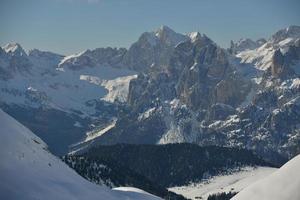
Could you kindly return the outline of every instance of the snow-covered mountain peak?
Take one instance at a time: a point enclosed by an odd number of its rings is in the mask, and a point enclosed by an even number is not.
[[[168,36],[173,35],[179,34],[177,33],[169,27],[165,25],[161,25],[155,32],[154,30],[155,35],[160,38],[164,36],[165,35],[170,35]]]
[[[180,42],[188,39],[187,38],[185,35],[178,33],[177,33],[173,30],[167,26],[163,25],[159,28],[159,29],[154,32],[156,37],[160,39],[162,41],[169,45],[174,46]]]
[[[201,38],[201,34],[198,32],[190,32],[192,33],[188,33],[188,35],[192,42],[195,42],[200,36]]]
[[[174,46],[183,41],[188,40],[188,37],[182,34],[176,32],[167,26],[163,25],[156,30],[151,32],[144,32],[140,37],[136,44],[142,44],[145,42],[147,42],[150,46],[154,46],[158,45],[162,43],[165,45],[174,47]]]
[[[271,42],[273,43],[277,43],[288,38],[291,38],[296,39],[300,37],[300,26],[299,26],[292,25],[288,27],[280,30],[275,33],[270,39]]]
[[[155,32],[157,35],[158,36],[161,34],[165,33],[169,33],[173,34],[176,32],[169,27],[165,25],[161,25]]]
[[[4,51],[9,54],[14,55],[21,56],[25,56],[27,55],[25,51],[21,46],[20,44],[16,43],[9,43],[7,44],[3,47],[3,49]]]
[[[122,63],[126,66],[137,71],[142,71],[151,69],[155,69],[157,67],[166,66],[169,61],[172,54],[176,45],[184,41],[190,40],[188,36],[178,33],[177,33],[170,28],[166,26],[162,26],[155,31],[149,32],[144,32],[139,38],[137,42],[133,43],[126,53],[123,58],[124,58]]]
[[[238,42],[231,41],[230,49],[233,54],[235,54],[239,53],[243,51],[252,50],[257,48],[266,42],[264,41],[266,40],[261,39],[257,41],[253,41],[252,39],[246,38],[242,38],[237,41]]]
[[[216,43],[205,34],[201,34],[200,32],[190,32],[192,33],[187,34],[191,43],[195,43],[193,44],[198,46],[198,45],[202,46],[213,44],[211,45],[218,46]]]

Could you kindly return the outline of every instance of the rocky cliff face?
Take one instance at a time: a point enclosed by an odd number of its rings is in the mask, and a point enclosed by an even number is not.
[[[100,135],[86,145],[125,143],[149,143],[153,144],[187,142],[205,145],[231,146],[252,149],[269,160],[279,163],[299,152],[300,130],[299,109],[300,81],[300,27],[294,26],[280,30],[266,41],[241,40],[227,50],[220,47],[206,35],[195,32],[185,35],[177,33],[165,26],[163,26],[156,31],[143,33],[136,43],[128,49],[101,48],[65,57],[47,52],[32,51],[28,54],[17,45],[11,45],[0,49],[0,77],[2,82],[0,102],[22,106],[40,108],[50,107],[56,109],[61,109],[75,115],[76,122],[82,116],[102,121],[101,126],[97,126],[94,131],[100,129]],[[103,103],[100,99],[103,92],[102,79],[113,79],[133,72],[127,69],[132,69],[139,73],[137,77],[130,79],[126,105],[120,105]],[[116,125],[106,130],[104,125],[111,121],[112,117],[117,118]],[[89,125],[84,119],[81,124]],[[59,91],[61,95],[55,95]]]
[[[188,39],[188,37],[184,35],[175,32],[167,26],[161,26],[159,29],[153,32],[146,32],[141,35],[137,42],[132,45],[124,57],[124,62],[123,60],[124,65],[139,72],[150,71],[158,67],[160,68],[168,65],[171,56],[174,50],[175,46],[179,43]]]
[[[130,116],[130,122],[134,122],[136,129],[130,129],[120,124],[125,124],[128,119],[120,118],[117,126],[98,139],[98,143],[110,144],[125,141],[123,136],[126,132],[126,143],[144,143],[143,139],[136,141],[139,136],[157,138],[152,142],[159,143],[192,142],[202,145],[213,145],[245,147],[254,150],[260,155],[274,162],[282,162],[285,158],[289,158],[299,151],[299,108],[298,104],[299,92],[299,48],[299,40],[294,26],[288,30],[281,30],[270,38],[267,42],[263,41],[257,42],[255,47],[248,49],[243,49],[236,55],[232,55],[232,51],[222,49],[206,36],[195,32],[192,37],[177,44],[169,57],[169,61],[159,64],[154,68],[147,68],[136,80],[131,80],[128,101],[131,107]],[[160,121],[158,127],[154,119]],[[263,62],[264,67],[259,66]]]

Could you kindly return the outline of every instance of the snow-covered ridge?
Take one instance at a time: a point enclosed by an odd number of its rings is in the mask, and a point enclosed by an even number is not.
[[[16,43],[10,43],[6,44],[3,48],[4,51],[9,54],[23,56],[23,55],[27,55],[23,48],[22,48],[20,44]]]
[[[83,141],[86,142],[93,140],[98,137],[102,135],[111,129],[115,127],[117,120],[118,119],[114,119],[112,122],[105,127],[100,130],[96,130],[91,132],[88,132],[87,135],[86,139]]]
[[[264,44],[267,41],[264,39],[260,39],[256,41],[254,41],[248,38],[243,38],[235,42],[231,41],[231,45],[230,49],[232,53],[236,54],[242,52],[242,51],[251,50],[255,49]]]
[[[117,187],[112,189],[118,191],[130,192],[134,192],[147,195],[152,196],[155,198],[155,196],[149,193],[137,188],[131,187]]]
[[[169,188],[169,190],[178,194],[181,194],[186,197],[194,200],[197,197],[202,197],[203,200],[207,199],[209,195],[218,193],[227,192],[225,193],[232,192],[238,192],[260,179],[267,176],[277,170],[276,168],[264,167],[244,167],[239,171],[231,173],[231,174],[215,176],[205,181],[198,183],[191,183],[190,185],[177,187]]]
[[[122,191],[112,190],[106,187],[93,184],[84,179],[60,160],[48,152],[46,144],[29,130],[2,111],[0,109],[0,155],[1,159],[0,166],[0,199],[8,199],[15,200],[19,199],[28,200],[34,200],[41,199],[46,200],[50,199],[65,200],[87,200],[100,199],[115,200],[128,199],[137,200],[141,199],[150,200],[158,200],[159,198],[138,189],[123,189]]]
[[[300,154],[288,162],[278,170],[269,176],[256,182],[243,190],[231,199],[236,200],[249,200],[247,199],[256,200],[295,200],[300,199],[300,175],[299,171],[300,167]]]
[[[291,26],[287,28],[280,30],[273,35],[267,42],[260,46],[256,48],[252,49],[244,49],[243,51],[237,52],[237,57],[239,57],[240,58],[242,63],[250,63],[255,65],[258,69],[263,70],[267,70],[270,66],[272,62],[272,58],[276,50],[279,49],[284,53],[286,52],[289,47],[289,46],[294,45],[298,42],[299,44],[300,34],[300,26]]]
[[[73,58],[76,58],[84,54],[86,51],[81,52],[79,53],[66,56],[58,63],[58,68],[62,67],[60,66],[62,65],[67,61]]]

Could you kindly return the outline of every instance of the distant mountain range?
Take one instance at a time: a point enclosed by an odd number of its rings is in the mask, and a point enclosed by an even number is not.
[[[165,25],[155,31],[143,33],[138,40],[129,49],[99,48],[68,56],[62,56],[54,53],[37,50],[26,51],[18,44],[8,44],[0,49],[0,104],[3,109],[36,133],[49,144],[50,150],[59,155],[65,154],[71,149],[75,151],[82,151],[99,144],[131,143],[136,144],[194,143],[204,146],[211,145],[244,148],[254,150],[257,154],[274,163],[282,163],[300,152],[300,26],[293,26],[280,30],[267,39],[260,39],[256,41],[249,39],[242,39],[232,43],[229,49],[221,48],[205,34],[195,32],[184,35],[176,32]]]

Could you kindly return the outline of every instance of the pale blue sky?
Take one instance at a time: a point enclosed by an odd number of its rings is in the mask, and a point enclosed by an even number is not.
[[[262,37],[267,37],[279,29],[293,24],[300,25],[300,0],[294,0],[192,0],[89,0],[0,0],[0,46],[10,42],[18,42],[26,49],[38,48],[42,50],[48,50],[64,54],[69,54],[79,52],[88,48],[104,47],[108,46],[117,47],[128,47],[137,40],[142,32],[154,30],[163,24],[168,26],[178,32],[185,33],[193,31],[198,31],[206,34],[220,45],[224,47],[228,46],[231,39],[236,40],[242,37],[247,37],[255,39]]]

